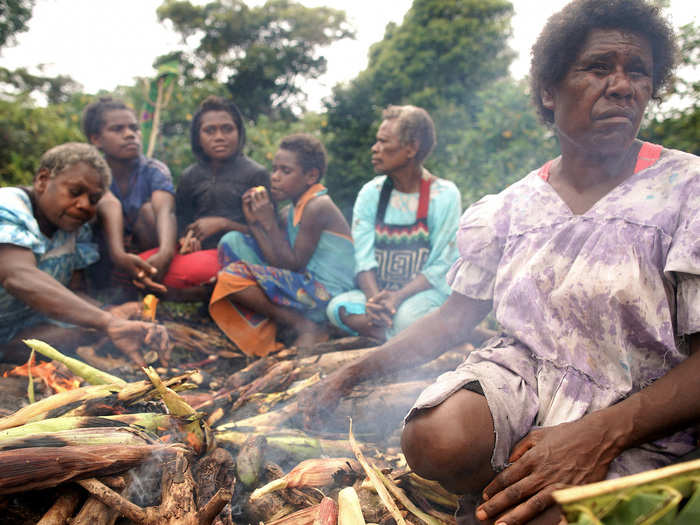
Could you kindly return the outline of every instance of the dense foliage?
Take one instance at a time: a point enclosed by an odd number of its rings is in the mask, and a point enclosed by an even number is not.
[[[319,48],[353,35],[346,23],[345,12],[325,7],[309,8],[289,0],[269,0],[261,7],[249,7],[241,0],[220,0],[201,5],[195,5],[186,0],[167,0],[156,10],[160,20],[169,20],[184,39],[197,40],[191,52],[182,54],[181,58],[185,61],[188,75],[194,78],[222,81],[244,114],[253,120],[262,114],[285,114],[303,94],[301,82],[315,79],[326,71],[326,59],[318,53]]]
[[[400,26],[389,24],[383,40],[371,48],[368,68],[347,86],[335,88],[332,100],[327,105],[328,121],[326,142],[331,156],[328,179],[330,191],[345,210],[349,209],[360,186],[373,175],[370,163],[370,150],[383,107],[392,104],[414,104],[428,109],[435,121],[438,134],[438,146],[426,166],[435,174],[455,181],[462,191],[465,203],[471,202],[486,191],[497,191],[551,153],[551,143],[530,110],[524,83],[511,81],[506,74],[514,53],[507,47],[513,6],[507,0],[415,0]]]
[[[182,48],[157,59],[153,65],[175,59],[180,65],[180,74],[165,99],[154,156],[168,163],[176,179],[193,160],[189,145],[189,124],[199,102],[211,94],[233,97],[247,115],[247,154],[268,167],[281,137],[300,130],[318,135],[328,147],[330,161],[326,184],[341,207],[349,216],[357,190],[373,176],[369,153],[383,108],[389,104],[415,104],[427,108],[437,124],[438,144],[426,166],[435,174],[457,182],[466,206],[486,193],[498,191],[557,153],[552,132],[539,123],[530,104],[526,81],[514,81],[507,72],[514,53],[507,46],[512,8],[508,0],[415,0],[401,24],[388,24],[383,40],[371,46],[368,67],[347,85],[336,87],[322,114],[303,111],[303,87],[325,71],[325,61],[319,50],[336,40],[352,35],[342,12],[326,8],[308,8],[287,0],[270,0],[261,7],[249,7],[241,0],[221,0],[195,5],[185,0],[165,0],[157,12],[161,20],[169,20],[187,43]],[[46,77],[23,68],[12,71],[0,68],[0,185],[29,183],[41,154],[51,146],[70,140],[85,140],[79,128],[81,109],[96,96],[80,93],[81,87],[68,77]],[[684,65],[675,88],[674,104],[653,110],[642,132],[642,138],[700,154],[699,81],[692,77],[700,63],[700,31],[690,23],[679,30]],[[13,42],[13,35],[25,28],[34,2],[15,0],[0,3],[2,9],[15,9],[12,21],[0,11],[0,45]],[[140,112],[148,97],[148,78],[121,88],[110,94],[124,99]]]

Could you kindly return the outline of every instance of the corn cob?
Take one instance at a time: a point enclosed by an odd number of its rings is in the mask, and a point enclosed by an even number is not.
[[[37,433],[27,436],[11,438],[0,441],[0,451],[38,447],[82,446],[105,445],[142,445],[151,444],[157,441],[157,436],[129,427],[100,427],[96,428],[82,428],[52,432]]]
[[[182,449],[177,446],[147,445],[140,446],[108,445],[99,445],[88,447],[43,447],[5,451],[0,452],[0,463],[3,467],[0,471],[0,495],[56,486],[66,481],[89,474],[94,475],[103,475],[124,471],[142,462],[156,452],[170,454]]]
[[[268,493],[289,488],[312,487],[320,488],[339,483],[352,484],[361,472],[361,468],[357,461],[347,458],[316,458],[303,461],[296,466],[286,475],[269,483],[253,492],[250,497],[252,501]]]
[[[382,502],[387,508],[398,525],[405,525],[405,521],[394,501],[382,482],[378,477],[372,465],[367,461],[357,443],[352,432],[352,418],[349,427],[349,440],[357,459],[362,466],[368,478],[370,479]]]
[[[334,500],[325,496],[319,505],[318,513],[312,525],[337,525],[338,519],[338,506]]]
[[[215,432],[216,441],[236,447],[240,447],[251,434],[265,434],[268,448],[272,453],[282,455],[290,460],[301,461],[308,459],[317,458],[321,456],[334,457],[352,454],[352,449],[346,440],[331,440],[312,437],[300,432],[280,432],[275,429],[266,430],[268,427],[254,428],[254,432],[232,431]]]
[[[353,487],[345,487],[339,491],[337,498],[338,498],[338,525],[365,525],[365,522],[359,500],[356,492]]]
[[[74,358],[68,357],[46,343],[35,339],[22,340],[28,346],[34,350],[51,359],[62,363],[76,375],[83,378],[84,380],[93,385],[106,384],[120,384],[125,386],[126,382],[120,378],[102,371]]]
[[[687,525],[700,523],[700,459],[620,478],[557,491],[553,493],[555,500],[562,506],[568,523],[581,525],[586,524],[604,524],[635,523],[647,525],[673,524]]]
[[[236,458],[236,468],[239,480],[247,487],[253,487],[258,482],[263,466],[263,462],[266,445],[266,438],[259,435],[257,436],[251,436],[243,445]]]
[[[86,405],[89,401],[94,404],[99,399],[105,399],[104,405],[108,404],[112,405],[116,402],[123,403],[133,402],[139,399],[147,400],[154,385],[149,381],[138,381],[124,385],[117,384],[103,385],[89,385],[53,395],[23,408],[10,415],[0,419],[0,430],[4,430],[30,422],[62,416],[75,416],[90,415],[91,406]],[[184,386],[183,383],[191,373],[186,373],[165,381],[164,386]]]
[[[168,410],[173,415],[190,421],[184,425],[183,430],[187,433],[189,445],[198,453],[202,452],[206,448],[207,442],[204,430],[201,425],[201,416],[175,392],[165,386],[155,370],[151,367],[147,367],[144,371],[153,384],[156,390],[160,395]]]
[[[407,484],[411,489],[419,491],[427,500],[455,511],[457,510],[459,504],[459,500],[458,496],[446,490],[437,482],[432,480],[428,480],[419,476],[413,472],[408,472],[399,476],[400,481]]]
[[[266,525],[313,525],[313,524],[318,513],[319,505],[313,505],[301,509],[297,511],[279,518],[266,522]]]
[[[64,407],[89,400],[106,396],[120,391],[121,385],[91,385],[53,395],[25,407],[8,416],[0,419],[0,431],[30,422],[51,417],[51,412],[59,411]]]
[[[155,322],[156,316],[156,312],[159,299],[155,295],[151,294],[147,294],[142,300],[142,304],[141,319],[144,321]]]

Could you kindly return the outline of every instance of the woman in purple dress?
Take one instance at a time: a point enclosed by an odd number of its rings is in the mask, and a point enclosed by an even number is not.
[[[636,138],[647,104],[660,93],[670,77],[676,51],[672,31],[655,6],[642,0],[576,0],[551,17],[534,47],[531,74],[532,95],[543,120],[554,128],[562,154],[500,193],[483,198],[464,213],[457,238],[460,257],[448,274],[453,293],[443,307],[419,321],[372,355],[333,374],[313,392],[316,399],[335,399],[352,381],[421,362],[468,338],[474,326],[492,309],[504,332],[467,356],[465,362],[424,391],[407,417],[402,442],[408,463],[419,474],[465,496],[459,523],[493,522],[511,525],[525,523],[549,509],[543,520],[560,521],[550,494],[557,488],[614,477],[665,465],[693,449],[698,441],[692,425],[700,419],[700,203],[700,158],[640,141]]]

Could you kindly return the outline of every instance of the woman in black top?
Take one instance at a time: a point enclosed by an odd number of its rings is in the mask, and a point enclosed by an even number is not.
[[[176,211],[181,244],[180,253],[189,253],[201,250],[215,249],[220,238],[227,232],[233,230],[247,232],[248,228],[242,210],[241,198],[247,189],[257,186],[263,186],[269,191],[269,173],[265,168],[242,153],[245,142],[245,129],[241,113],[234,103],[211,95],[203,101],[193,119],[191,129],[191,145],[193,153],[198,157],[198,162],[188,167],[183,174],[176,192]]]

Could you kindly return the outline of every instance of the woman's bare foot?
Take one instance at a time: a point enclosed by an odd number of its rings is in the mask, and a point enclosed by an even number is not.
[[[313,346],[318,343],[328,341],[330,336],[325,327],[305,318],[303,323],[296,323],[295,329],[297,333],[297,337],[292,344],[298,348],[308,348]]]

